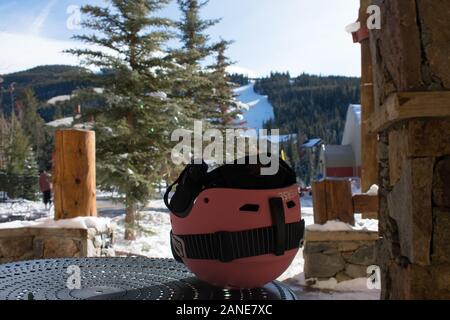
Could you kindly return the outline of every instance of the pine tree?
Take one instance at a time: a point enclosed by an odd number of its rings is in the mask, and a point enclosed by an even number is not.
[[[48,145],[49,141],[47,140],[48,136],[45,131],[45,123],[39,114],[38,111],[39,102],[35,96],[34,91],[30,88],[26,88],[22,93],[20,97],[23,115],[22,120],[22,125],[24,132],[30,140],[33,149],[33,153],[36,154],[36,159],[40,164],[40,168],[44,170],[49,166],[48,160],[49,156],[46,154],[48,151]]]
[[[34,201],[37,200],[37,195],[39,191],[38,186],[38,179],[39,171],[38,166],[35,155],[31,146],[27,155],[24,162],[23,176],[22,185],[23,188],[21,193],[21,197],[25,199]]]
[[[8,184],[7,188],[9,195],[14,198],[23,197],[25,196],[24,191],[26,186],[24,184],[24,177],[26,173],[26,166],[30,159],[32,152],[31,146],[28,139],[23,130],[21,125],[16,116],[14,111],[11,116],[11,129],[9,133],[9,144],[6,153],[6,174],[8,178]]]
[[[213,89],[212,102],[209,109],[203,112],[213,125],[215,127],[221,130],[232,128],[243,125],[243,122],[239,122],[239,118],[242,112],[235,98],[233,91],[233,87],[227,74],[227,68],[232,64],[226,56],[225,53],[231,42],[222,40],[213,47],[216,53],[216,60],[214,65],[210,66],[210,79],[213,85]]]
[[[14,111],[11,116],[11,127],[9,139],[9,145],[7,151],[7,161],[6,170],[8,174],[17,175],[23,174],[26,160],[29,155],[30,149],[30,145],[28,139],[23,130],[21,125],[16,116]]]
[[[204,32],[221,21],[220,19],[208,20],[202,20],[200,16],[200,11],[208,4],[209,0],[207,1],[201,2],[197,0],[177,0],[182,16],[182,20],[176,24],[181,33],[179,37],[183,45],[182,55],[178,57],[178,62],[182,64],[194,66],[199,66],[200,62],[212,54],[213,49],[211,45],[209,45],[209,36]]]
[[[0,171],[4,171],[6,168],[7,153],[10,141],[10,124],[4,116],[3,112],[0,111]]]
[[[172,36],[167,30],[172,24],[170,20],[161,18],[153,14],[168,4],[169,0],[113,0],[110,7],[102,7],[87,5],[80,10],[88,17],[81,25],[96,32],[92,34],[75,36],[77,39],[104,49],[104,50],[85,49],[68,51],[84,58],[86,63],[111,70],[113,81],[105,87],[104,96],[107,102],[103,108],[96,110],[96,118],[98,173],[98,179],[100,186],[106,189],[118,188],[119,192],[125,194],[126,218],[126,227],[125,238],[132,241],[135,237],[135,220],[139,203],[146,204],[150,197],[155,184],[160,183],[160,174],[167,159],[167,153],[170,148],[170,136],[173,129],[177,127],[184,116],[184,112],[174,99],[166,99],[160,94],[155,93],[169,92],[169,74],[171,63],[162,57],[163,47]]]
[[[213,85],[207,71],[201,66],[205,59],[213,54],[214,50],[213,46],[209,42],[209,37],[206,33],[206,30],[218,23],[221,20],[205,20],[201,19],[200,14],[201,9],[207,5],[209,1],[201,2],[197,0],[177,0],[180,11],[182,15],[182,19],[176,25],[179,31],[179,39],[182,45],[182,49],[176,49],[171,53],[175,61],[174,80],[173,84],[174,92],[178,97],[185,99],[184,104],[190,116],[196,119],[205,119],[205,108],[211,104],[211,97],[213,93]]]

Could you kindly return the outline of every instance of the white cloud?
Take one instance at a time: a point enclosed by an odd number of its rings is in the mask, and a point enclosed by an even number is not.
[[[83,47],[83,44],[71,41],[60,41],[46,38],[34,35],[24,34],[17,34],[4,32],[0,32],[0,43],[2,43],[0,50],[0,74],[4,74],[24,70],[35,67],[39,65],[59,64],[78,65],[79,59],[71,55],[62,52],[67,49]]]
[[[41,32],[42,28],[50,13],[55,4],[60,0],[50,0],[45,7],[38,15],[34,20],[31,26],[30,27],[30,32],[35,35],[39,35]]]

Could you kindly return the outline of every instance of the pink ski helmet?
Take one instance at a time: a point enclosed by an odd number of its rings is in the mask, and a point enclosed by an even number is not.
[[[253,288],[260,287],[276,279],[290,266],[302,243],[305,225],[301,218],[300,201],[295,172],[280,158],[280,168],[277,174],[272,176],[261,176],[262,164],[237,164],[225,165],[209,173],[207,165],[188,165],[175,183],[168,188],[164,198],[166,205],[171,211],[171,220],[172,226],[171,239],[172,251],[175,259],[183,263],[200,279],[213,285],[225,288]],[[168,196],[176,183],[177,188],[169,203]],[[253,163],[247,158],[245,163]]]

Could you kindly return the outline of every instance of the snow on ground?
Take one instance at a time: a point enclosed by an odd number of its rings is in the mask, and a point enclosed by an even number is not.
[[[154,200],[149,203],[148,208],[140,213],[139,223],[141,230],[138,231],[139,235],[135,241],[128,241],[124,240],[124,228],[125,217],[124,215],[111,219],[117,225],[116,232],[116,242],[113,248],[118,252],[158,258],[172,258],[170,243],[170,232],[171,228],[170,221],[170,215],[164,204],[164,200]]]
[[[367,278],[361,278],[339,283],[333,278],[326,281],[316,281],[306,280],[303,272],[285,281],[296,294],[300,300],[380,300],[380,290],[371,290],[367,288]]]
[[[47,217],[53,217],[54,213],[53,208],[49,209],[45,209],[44,203],[40,202],[36,202],[25,200],[18,199],[20,200],[14,200],[4,203],[0,203],[0,223],[2,223],[19,220],[26,221],[34,220]]]
[[[237,100],[242,103],[248,106],[248,110],[243,112],[244,121],[246,122],[246,127],[250,129],[257,129],[255,130],[263,129],[263,123],[269,120],[274,118],[274,112],[273,107],[270,103],[267,96],[263,96],[258,94],[254,91],[254,83],[249,83],[251,84],[235,89],[234,91],[237,96]]]

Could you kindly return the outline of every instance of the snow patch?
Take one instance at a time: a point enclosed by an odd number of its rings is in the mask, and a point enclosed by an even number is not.
[[[315,224],[307,226],[306,229],[309,231],[323,232],[344,231],[371,231],[375,232],[378,231],[378,220],[370,219],[366,219],[358,218],[358,215],[355,215],[355,226],[342,222],[338,220],[329,221],[323,225]]]
[[[329,280],[321,281],[316,281],[312,286],[313,288],[325,290],[344,291],[365,291],[369,290],[367,286],[367,278],[359,278],[346,281],[338,283],[338,281],[334,278],[330,278]],[[310,279],[307,280],[310,281]]]
[[[257,129],[255,130],[263,129],[263,124],[269,120],[274,118],[274,111],[273,107],[270,103],[267,96],[263,96],[256,93],[254,89],[255,82],[251,83],[251,84],[235,89],[234,92],[237,96],[237,100],[242,104],[246,105],[243,111],[244,121],[246,122],[245,126],[249,129]]]
[[[73,229],[88,229],[95,228],[99,232],[105,232],[112,227],[110,219],[106,218],[90,217],[79,217],[72,219],[60,220],[56,221],[51,218],[47,218],[41,219],[34,221],[15,221],[7,223],[0,224],[0,229],[30,228],[50,228]]]
[[[374,184],[375,185],[372,185],[366,194],[370,196],[378,196],[379,190],[379,189],[378,185]]]

